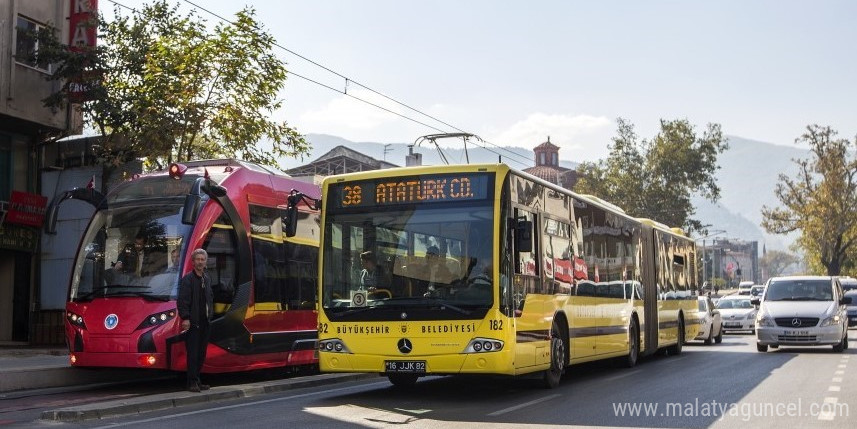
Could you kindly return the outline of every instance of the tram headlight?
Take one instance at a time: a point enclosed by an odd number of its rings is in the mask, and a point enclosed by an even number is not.
[[[87,329],[86,328],[83,317],[72,312],[67,312],[67,319],[73,327],[74,326],[79,327],[83,329]]]
[[[501,351],[504,346],[504,342],[496,339],[480,338],[475,338],[469,342],[463,353],[481,353]]]
[[[351,353],[349,349],[345,345],[343,341],[339,339],[330,339],[326,340],[319,341],[318,350],[323,352],[338,353]]]
[[[143,321],[137,328],[138,330],[154,326],[162,325],[176,317],[176,312],[175,308],[170,310],[164,311],[152,314],[146,317]]]

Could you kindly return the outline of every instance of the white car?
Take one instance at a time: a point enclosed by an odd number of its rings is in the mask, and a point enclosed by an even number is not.
[[[848,318],[845,306],[851,303],[851,297],[844,296],[842,288],[837,278],[828,276],[795,276],[791,277],[775,277],[768,280],[765,292],[761,299],[754,299],[760,306],[756,321],[757,339],[757,351],[766,352],[769,347],[776,348],[781,345],[804,346],[831,345],[834,352],[841,352],[848,348]]]
[[[720,298],[715,306],[720,312],[722,318],[723,328],[724,332],[737,331],[746,331],[751,333],[755,333],[755,327],[756,307],[751,304],[749,295],[743,295],[733,294]]]
[[[706,345],[712,344],[712,341],[718,344],[722,342],[723,335],[722,326],[722,321],[720,311],[716,310],[711,298],[704,296],[698,296],[699,328],[696,340],[703,340]]]

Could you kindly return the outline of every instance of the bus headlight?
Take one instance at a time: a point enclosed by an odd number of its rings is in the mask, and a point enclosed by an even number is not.
[[[504,342],[496,339],[480,338],[476,338],[471,340],[465,349],[463,353],[477,353],[494,352],[502,350]]]
[[[339,339],[329,339],[325,340],[319,341],[318,346],[318,350],[322,352],[339,353],[351,353],[349,349],[345,345],[343,341]]]

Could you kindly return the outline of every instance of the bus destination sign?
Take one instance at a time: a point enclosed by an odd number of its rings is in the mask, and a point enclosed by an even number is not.
[[[431,175],[384,178],[360,181],[337,183],[329,186],[331,197],[328,201],[338,208],[354,208],[377,207],[405,204],[434,203],[457,201],[466,201],[487,199],[492,193],[489,174],[474,174]]]

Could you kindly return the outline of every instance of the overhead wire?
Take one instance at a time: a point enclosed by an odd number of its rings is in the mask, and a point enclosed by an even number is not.
[[[347,88],[349,82],[394,103],[452,129],[464,133],[470,133],[447,122],[404,103],[329,68],[274,41],[272,45],[344,80],[346,89],[341,90],[290,70],[288,73],[311,83],[346,96],[430,129],[442,133],[447,131],[365,99],[348,93]],[[526,167],[531,166],[531,160],[511,150],[484,139],[479,139],[484,143],[495,147],[507,153],[507,156],[477,142],[470,140],[473,145],[496,155],[501,158],[504,156],[508,159]],[[197,9],[217,18],[226,23],[235,24],[230,20],[190,0],[181,0]],[[137,10],[114,0],[107,0],[118,6],[133,11]],[[256,30],[265,31],[257,25],[253,25]]]
[[[346,84],[351,83],[416,113],[431,119],[452,129],[464,133],[469,133],[460,128],[391,97],[325,66],[274,41],[273,45],[344,80]],[[345,90],[340,90],[301,75],[290,70],[289,73],[313,83],[360,101],[436,131],[441,132],[445,131],[394,111],[350,94]],[[525,162],[515,161],[528,167],[531,160],[513,151],[486,140],[481,140],[486,143],[505,151],[513,157],[523,159]],[[227,23],[234,24],[230,20],[190,0],[181,0]],[[502,157],[504,155],[474,142],[476,146]],[[255,25],[255,30],[264,31],[259,26]]]

